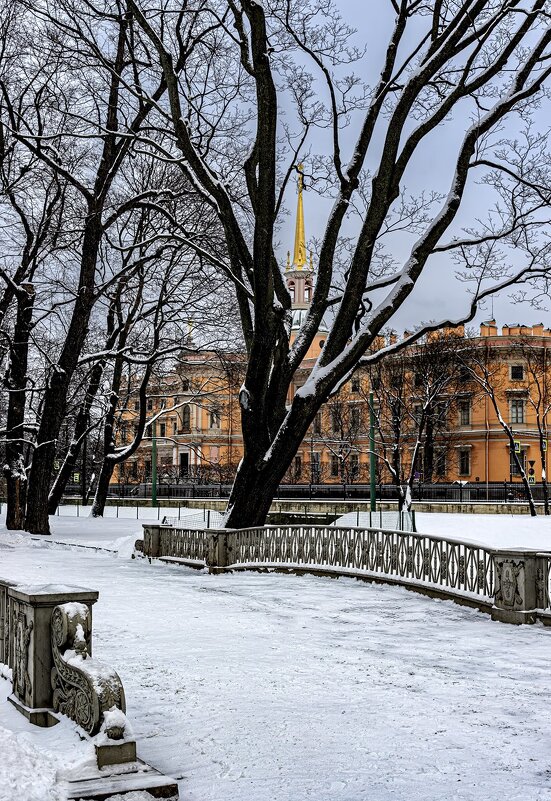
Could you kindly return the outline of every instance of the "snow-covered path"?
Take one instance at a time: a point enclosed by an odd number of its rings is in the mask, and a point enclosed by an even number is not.
[[[242,573],[215,577],[176,567],[158,565],[113,554],[29,542],[0,533],[0,576],[18,581],[70,583],[100,589],[100,599],[94,610],[95,655],[117,668],[126,688],[128,713],[138,737],[140,756],[167,773],[180,778],[181,797],[187,801],[434,801],[551,800],[551,717],[547,706],[551,691],[551,632],[539,626],[519,628],[493,623],[482,614],[447,603],[428,600],[397,588],[369,585],[351,580]],[[128,532],[129,523],[109,522],[112,542]],[[86,520],[75,521],[83,538],[94,539]],[[0,725],[5,725],[4,707],[0,705]]]

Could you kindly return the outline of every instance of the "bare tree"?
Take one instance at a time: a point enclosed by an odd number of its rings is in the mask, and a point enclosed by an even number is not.
[[[517,437],[514,430],[514,423],[509,421],[509,413],[505,411],[504,407],[508,402],[505,390],[507,385],[503,370],[504,366],[502,351],[488,343],[485,348],[478,348],[472,352],[471,357],[465,368],[470,375],[473,383],[478,386],[489,400],[495,413],[496,417],[508,440],[510,457],[521,480],[528,505],[532,516],[537,514],[530,485],[526,471],[526,467],[516,445]],[[523,392],[519,402],[524,405],[525,392]]]
[[[160,9],[144,0],[129,0],[130,11],[157,55],[150,65],[152,83],[165,82],[168,93],[154,109],[160,125],[171,131],[174,149],[168,153],[216,211],[225,235],[228,253],[224,267],[234,282],[248,358],[247,372],[240,394],[244,452],[229,501],[227,523],[230,527],[263,523],[277,487],[321,405],[358,366],[379,360],[382,354],[368,352],[375,339],[412,294],[433,255],[446,251],[468,254],[492,241],[508,244],[513,236],[518,256],[525,257],[514,272],[499,275],[491,258],[472,269],[476,284],[462,320],[471,320],[481,299],[493,291],[545,271],[548,247],[535,241],[541,199],[535,203],[536,181],[503,159],[494,133],[517,109],[525,120],[551,73],[549,62],[551,38],[545,0],[510,3],[481,0],[460,4],[388,3],[394,25],[376,84],[368,90],[355,78],[347,80],[351,63],[362,55],[349,44],[352,33],[329,2],[296,5],[286,0],[201,3],[199,12],[169,2]],[[308,314],[291,347],[289,343],[290,301],[275,253],[275,242],[287,180],[311,143],[309,137],[316,126],[330,126],[330,156],[321,160],[319,174],[335,198],[319,246],[317,281]],[[505,175],[516,187],[531,186],[531,192],[518,195],[513,214],[503,203],[503,225],[459,236],[452,230],[472,174],[485,169]],[[403,202],[407,171],[423,146],[437,142],[451,113],[465,134],[450,163],[453,175],[446,195],[414,200],[413,209]],[[328,309],[334,313],[323,351],[308,378],[287,407],[290,385]],[[407,259],[392,267],[379,256],[378,243],[396,231],[415,233]],[[342,275],[337,274],[336,252],[343,226],[356,202],[362,216]],[[384,351],[395,353],[448,321],[437,320]],[[348,156],[341,136],[344,122],[355,123],[359,116],[355,150]],[[279,110],[285,102],[296,110],[295,120],[281,122]],[[315,82],[323,82],[329,101],[326,108],[319,99]]]
[[[538,433],[538,448],[540,460],[544,509],[546,515],[551,514],[547,476],[548,418],[551,411],[551,372],[547,345],[541,343],[535,343],[533,337],[520,337],[517,345],[517,349],[527,373],[526,394],[527,403],[533,412]]]
[[[441,478],[445,476],[447,463],[453,451],[458,405],[465,390],[464,379],[466,365],[471,364],[471,343],[461,330],[440,332],[428,335],[407,349],[385,358],[371,368],[371,381],[375,402],[374,407],[377,432],[377,457],[381,459],[397,489],[400,508],[410,508],[414,481],[418,478],[431,483],[435,475]]]

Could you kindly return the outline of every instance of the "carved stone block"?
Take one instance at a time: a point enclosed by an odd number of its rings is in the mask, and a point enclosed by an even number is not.
[[[19,585],[8,589],[10,637],[10,662],[13,672],[13,694],[9,700],[32,722],[43,726],[51,725],[57,721],[46,711],[53,708],[53,692],[51,684],[51,673],[53,665],[51,642],[51,623],[52,611],[58,604],[71,601],[85,604],[91,614],[91,609],[98,597],[98,592],[82,588],[56,585],[26,586]]]
[[[492,610],[492,618],[499,621],[518,624],[527,623],[534,623],[536,619],[536,561],[534,552],[518,550],[514,551],[501,551],[495,554],[494,560],[495,574],[495,591],[494,606]]]

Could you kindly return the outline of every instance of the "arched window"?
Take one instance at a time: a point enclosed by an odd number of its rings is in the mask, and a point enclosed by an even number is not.
[[[182,433],[190,433],[190,406],[184,406],[182,410]]]
[[[306,283],[304,290],[304,298],[305,302],[310,302],[311,298],[311,286],[307,284]]]

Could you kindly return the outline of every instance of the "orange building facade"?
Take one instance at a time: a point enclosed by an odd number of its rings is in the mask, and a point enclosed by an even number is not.
[[[447,390],[454,393],[454,403],[447,406],[448,419],[435,444],[442,455],[429,481],[487,483],[521,481],[508,438],[499,417],[513,429],[517,453],[533,484],[547,474],[547,428],[551,402],[551,330],[543,326],[503,326],[500,331],[493,319],[480,325],[479,336],[466,338],[475,358],[471,376],[466,375],[464,383]],[[148,417],[157,417],[154,429],[158,478],[161,482],[174,483],[191,479],[212,483],[230,483],[243,452],[238,395],[246,365],[242,354],[204,352],[184,356],[177,370],[152,387],[148,400]],[[369,483],[369,393],[374,379],[367,369],[360,368],[317,416],[307,438],[302,443],[286,478],[289,483]],[[311,300],[315,276],[313,261],[306,253],[301,176],[299,172],[297,215],[293,259],[289,253],[284,275],[293,302],[291,340],[298,332]],[[152,438],[145,438],[136,454],[114,474],[114,482],[134,483],[151,481]],[[323,347],[327,331],[321,327],[297,375],[291,394],[306,380]],[[119,440],[125,440],[137,411],[128,408],[122,411]],[[473,375],[479,368],[485,370],[493,389],[495,403]],[[392,484],[392,477],[379,452],[377,481]],[[400,443],[404,465],[411,459],[412,433]],[[426,480],[420,453],[414,480]],[[415,348],[411,348],[411,369],[415,371]],[[415,389],[409,398],[413,408],[416,402]],[[381,451],[376,437],[376,451]]]

